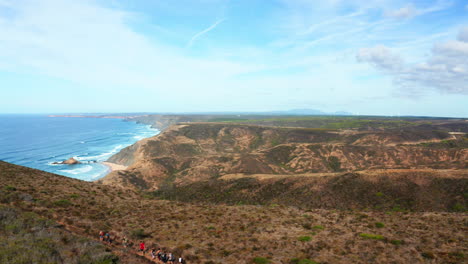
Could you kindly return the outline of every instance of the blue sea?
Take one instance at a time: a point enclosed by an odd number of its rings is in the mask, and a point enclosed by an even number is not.
[[[88,181],[99,179],[109,173],[109,168],[99,163],[106,160],[115,153],[139,140],[156,135],[159,131],[149,126],[126,121],[121,119],[99,118],[51,117],[44,115],[0,115],[0,160],[49,172]],[[74,165],[53,164],[70,158],[71,156],[83,163]]]

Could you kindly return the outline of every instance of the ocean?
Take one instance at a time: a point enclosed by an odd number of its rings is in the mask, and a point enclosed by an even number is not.
[[[88,181],[97,180],[110,172],[108,167],[99,163],[106,160],[115,153],[139,140],[156,135],[159,131],[146,125],[125,121],[121,119],[100,118],[58,117],[49,117],[45,115],[0,115],[0,160],[23,166],[34,168],[69,177]],[[74,165],[53,164],[70,158],[71,156],[83,163]]]

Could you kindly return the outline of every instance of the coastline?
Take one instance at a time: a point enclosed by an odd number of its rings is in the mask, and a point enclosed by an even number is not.
[[[114,171],[123,170],[127,169],[127,166],[122,165],[118,164],[105,161],[106,162],[99,162],[109,168],[109,172],[106,175],[111,172]]]

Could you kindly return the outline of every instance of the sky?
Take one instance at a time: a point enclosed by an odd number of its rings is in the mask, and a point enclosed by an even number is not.
[[[364,115],[406,115],[468,117],[468,0],[327,0],[176,0],[0,0],[0,113],[171,112],[262,111],[297,109],[316,109],[327,112],[344,111]]]

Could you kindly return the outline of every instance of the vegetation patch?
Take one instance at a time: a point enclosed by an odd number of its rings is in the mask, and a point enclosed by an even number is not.
[[[268,259],[263,257],[256,257],[254,258],[253,259],[253,263],[258,264],[267,264],[272,262]]]
[[[77,194],[71,194],[69,197],[73,199],[74,199],[81,197]]]
[[[249,121],[249,119],[233,118],[213,118],[207,121],[210,122],[218,122],[235,123],[239,123]]]
[[[60,199],[62,200],[58,200],[54,202],[55,207],[56,206],[63,207],[67,207],[73,204],[68,200],[66,199]]]
[[[139,239],[137,240],[143,239],[151,236],[149,235],[151,234],[147,234],[144,230],[145,229],[138,228],[140,229],[135,229],[130,232],[130,237],[134,238],[135,239]]]
[[[405,241],[399,240],[391,240],[390,243],[394,245],[402,245],[404,242]]]
[[[408,210],[404,208],[403,208],[399,205],[397,205],[393,207],[392,210],[394,212],[407,212]]]
[[[15,187],[8,185],[4,187],[5,190],[10,191],[16,191],[17,189]]]
[[[451,252],[450,251],[449,256],[458,260],[464,260],[465,258],[465,254],[461,252]]]
[[[291,259],[290,264],[319,264],[319,263],[309,259],[305,259],[293,258],[295,259]]]
[[[311,237],[309,236],[301,236],[297,239],[302,242],[307,242],[311,240]]]
[[[421,256],[427,259],[435,259],[435,256],[433,252],[427,251],[426,252],[422,252],[421,255]]]
[[[448,140],[446,139],[439,142],[425,142],[418,144],[421,146],[429,148],[435,148],[440,149],[449,148],[453,148],[457,149],[462,148],[468,148],[468,139],[467,141],[465,137],[464,139],[458,139]]]
[[[341,170],[341,163],[338,157],[334,156],[329,156],[327,160],[327,164],[330,169],[336,172]]]
[[[380,222],[376,222],[375,225],[375,227],[380,228],[382,228],[386,226],[384,224]]]
[[[458,202],[452,207],[452,209],[453,211],[458,212],[463,212],[467,211],[465,206],[462,204]]]
[[[385,239],[385,237],[381,235],[372,234],[364,233],[360,233],[359,236],[366,239],[383,240]]]
[[[363,128],[387,128],[404,127],[414,125],[417,123],[400,120],[365,120],[353,119],[348,119],[343,119],[339,122],[332,122],[327,124],[323,126],[324,128],[337,129]]]

